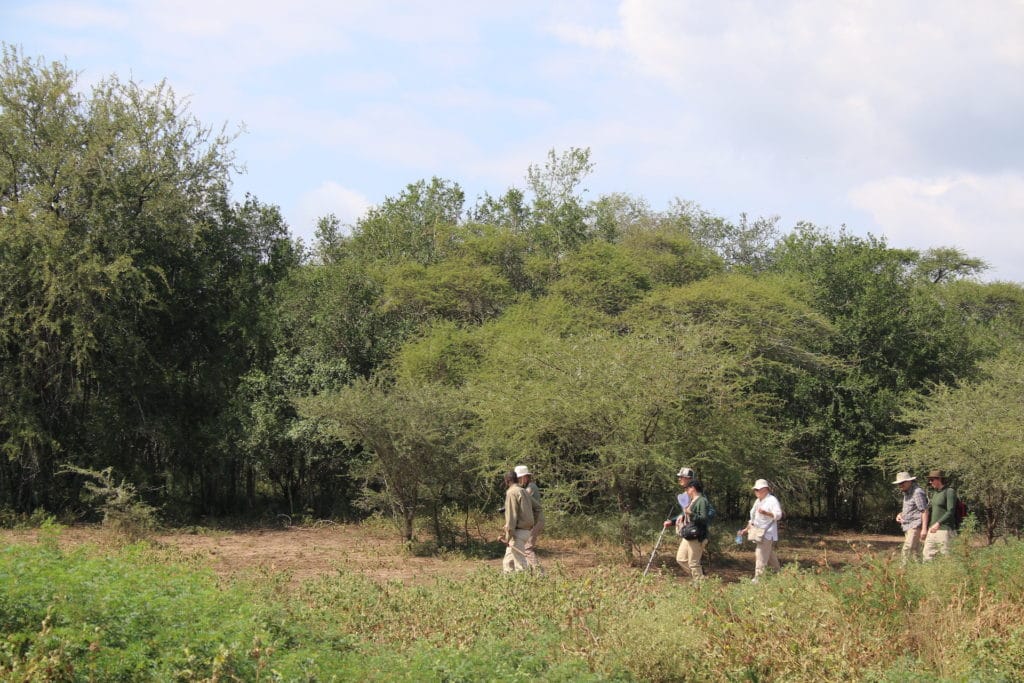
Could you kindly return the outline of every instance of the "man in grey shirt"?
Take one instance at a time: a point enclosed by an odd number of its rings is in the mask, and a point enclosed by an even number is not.
[[[922,521],[922,513],[928,509],[928,500],[924,491],[917,485],[916,478],[904,471],[899,473],[893,483],[899,487],[903,494],[903,503],[901,512],[897,514],[896,521],[901,524],[904,535],[904,543],[902,549],[902,560],[904,564],[913,559],[920,559],[922,551],[921,531]]]

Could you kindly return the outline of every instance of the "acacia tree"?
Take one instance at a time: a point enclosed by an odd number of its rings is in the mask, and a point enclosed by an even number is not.
[[[981,364],[982,378],[955,386],[943,385],[904,410],[904,418],[915,427],[900,447],[893,450],[884,461],[891,466],[921,471],[933,468],[944,468],[957,477],[957,492],[977,507],[983,517],[988,540],[992,541],[1000,530],[1018,528],[1024,518],[1024,503],[1019,495],[1024,485],[1024,351],[1019,345],[1005,349],[995,358]]]
[[[399,523],[403,540],[413,541],[415,516],[425,510],[432,516],[438,541],[442,540],[442,504],[451,492],[452,482],[459,482],[461,469],[460,444],[471,418],[457,392],[443,385],[405,382],[388,385],[378,379],[358,379],[342,390],[300,400],[298,404],[303,415],[324,420],[330,429],[352,449],[361,449],[366,457],[353,467],[353,474],[363,482],[363,504],[368,509],[388,508]]]
[[[759,397],[753,394],[738,367],[739,358],[708,346],[706,332],[696,327],[686,333],[661,336],[613,334],[596,329],[568,335],[502,320],[487,336],[486,357],[467,383],[472,409],[480,417],[476,439],[479,453],[526,460],[542,472],[553,509],[564,511],[617,511],[621,519],[621,537],[626,553],[632,552],[634,516],[646,512],[650,504],[660,507],[678,463],[703,461],[722,473],[769,462],[778,451],[767,446],[772,439],[758,419]],[[504,460],[490,464],[494,472],[509,467]]]

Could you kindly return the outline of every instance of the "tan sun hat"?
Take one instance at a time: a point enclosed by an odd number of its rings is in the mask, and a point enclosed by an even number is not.
[[[527,466],[523,465],[519,465],[514,468],[515,474],[516,472],[517,477],[532,476],[532,474],[529,470]]]
[[[764,479],[758,479],[754,484],[752,488],[755,490],[758,490],[766,488],[771,488],[771,487],[768,481]]]
[[[897,485],[909,481],[914,481],[917,479],[907,471],[900,471],[896,476],[896,480],[891,483]]]

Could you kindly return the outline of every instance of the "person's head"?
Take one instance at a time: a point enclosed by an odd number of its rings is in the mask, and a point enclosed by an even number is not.
[[[945,485],[946,478],[944,472],[938,469],[930,471],[927,477],[929,485],[937,490],[941,490]]]
[[[532,480],[532,474],[526,465],[519,465],[514,468],[514,473],[516,474],[519,484],[524,486]]]
[[[690,496],[692,498],[699,496],[703,493],[703,487],[701,482],[697,480],[691,480],[686,486],[686,491]]]
[[[759,500],[764,498],[770,493],[771,489],[769,482],[764,479],[759,479],[754,483],[753,488],[755,495]]]
[[[685,489],[695,476],[694,470],[688,467],[682,467],[677,474],[677,478],[680,485]]]
[[[518,478],[515,471],[504,472],[503,480],[506,487],[507,488],[518,483]]]
[[[897,473],[896,480],[892,482],[892,483],[900,488],[901,491],[906,492],[910,490],[914,486],[916,479],[909,472],[904,471]]]

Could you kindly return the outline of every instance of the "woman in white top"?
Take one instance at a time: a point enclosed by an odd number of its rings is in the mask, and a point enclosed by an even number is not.
[[[764,572],[767,565],[778,571],[780,564],[775,549],[775,544],[778,540],[778,522],[783,514],[780,503],[772,493],[768,482],[764,479],[758,479],[753,486],[756,498],[751,509],[747,526],[740,530],[739,534],[747,534],[749,539],[755,543],[755,582]]]

